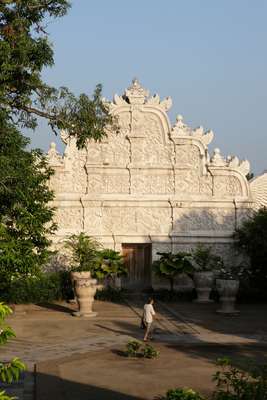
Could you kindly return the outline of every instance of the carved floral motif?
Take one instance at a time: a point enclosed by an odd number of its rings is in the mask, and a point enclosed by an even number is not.
[[[152,175],[148,175],[132,174],[131,181],[131,193],[148,194],[159,194],[174,193],[174,183],[173,170],[168,174]]]
[[[214,176],[214,194],[217,196],[221,196],[222,198],[226,196],[241,196],[242,194],[242,189],[241,184],[239,180],[236,176],[230,176],[232,175],[225,176],[221,175],[223,176]]]

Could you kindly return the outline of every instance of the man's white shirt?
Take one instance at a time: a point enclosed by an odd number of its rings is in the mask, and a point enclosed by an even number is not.
[[[145,304],[144,307],[144,313],[143,317],[145,322],[148,323],[152,323],[153,321],[153,317],[155,314],[155,312],[152,304]]]

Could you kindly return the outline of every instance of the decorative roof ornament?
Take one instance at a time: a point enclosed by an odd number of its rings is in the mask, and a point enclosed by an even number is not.
[[[237,170],[241,173],[246,176],[249,173],[250,169],[250,164],[248,160],[241,160],[241,162],[237,156],[228,156],[227,159],[227,163],[230,169],[231,168]]]
[[[202,142],[205,147],[211,142],[214,136],[213,132],[211,130],[206,132],[203,131],[205,130],[201,126],[192,130],[183,120],[183,116],[181,115],[177,115],[176,120],[176,122],[172,129],[172,136],[176,137],[179,136],[191,136],[196,139]]]
[[[125,91],[125,95],[128,99],[131,105],[132,104],[144,104],[146,99],[149,95],[149,91],[143,88],[139,82],[137,78],[134,78],[130,87],[128,87]]]
[[[176,122],[172,130],[172,133],[176,136],[187,136],[191,134],[191,130],[188,125],[184,123],[182,115],[177,115],[176,118]]]
[[[59,152],[56,149],[56,143],[52,142],[50,143],[50,147],[47,154],[48,154],[48,158],[50,165],[57,166],[62,164],[63,163],[63,159]]]
[[[211,158],[211,165],[214,166],[225,166],[226,164],[226,162],[222,155],[221,156],[220,150],[219,148],[215,148],[213,154]]]

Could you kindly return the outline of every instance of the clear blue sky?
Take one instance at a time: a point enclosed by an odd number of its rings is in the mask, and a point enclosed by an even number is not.
[[[219,147],[224,155],[234,154],[243,159],[250,159],[252,172],[258,173],[267,168],[267,0],[115,0],[73,0],[72,8],[67,16],[49,23],[47,29],[54,46],[55,56],[55,67],[45,71],[43,75],[46,81],[56,86],[67,86],[76,93],[93,91],[94,86],[99,82],[103,84],[103,93],[105,97],[111,99],[114,93],[121,94],[130,83],[133,77],[138,77],[144,87],[148,88],[151,94],[158,93],[161,97],[172,96],[173,106],[170,112],[171,121],[175,119],[176,114],[182,114],[186,122],[195,127],[201,125],[214,131],[215,138],[210,148]],[[32,136],[34,145],[47,150],[49,143],[55,139],[46,124],[42,124]]]

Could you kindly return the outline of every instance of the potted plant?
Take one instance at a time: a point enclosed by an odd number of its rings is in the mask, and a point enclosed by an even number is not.
[[[97,252],[101,245],[94,239],[82,232],[78,235],[71,235],[66,242],[66,247],[70,250],[72,263],[71,268],[71,279],[73,283],[75,294],[79,308],[79,311],[73,313],[73,315],[90,317],[97,315],[92,311],[92,307],[97,286],[97,280],[91,277],[91,273],[94,269],[98,259],[97,256]]]
[[[190,254],[185,252],[179,252],[174,254],[170,252],[156,252],[161,257],[159,259],[153,262],[152,266],[155,273],[157,277],[163,278],[168,280],[170,284],[170,291],[173,296],[174,293],[174,282],[177,275],[182,274],[188,274],[192,273],[193,269],[191,261]]]
[[[194,269],[193,279],[197,293],[197,297],[196,302],[203,303],[207,303],[211,302],[210,295],[214,282],[214,270],[215,270],[222,266],[223,263],[221,258],[212,254],[211,248],[202,245],[198,245],[192,254],[192,261]]]
[[[234,266],[232,267],[223,267],[220,271],[216,280],[216,287],[220,297],[221,308],[216,312],[226,314],[236,314],[240,312],[235,308],[236,297],[238,293],[240,283],[240,279],[251,274],[248,268],[244,266]]]
[[[122,277],[127,275],[127,270],[124,263],[124,259],[122,255],[117,251],[110,249],[103,249],[97,252],[97,261],[94,265],[92,270],[93,276],[99,279],[105,279],[108,287],[113,287],[120,286],[116,280]]]

